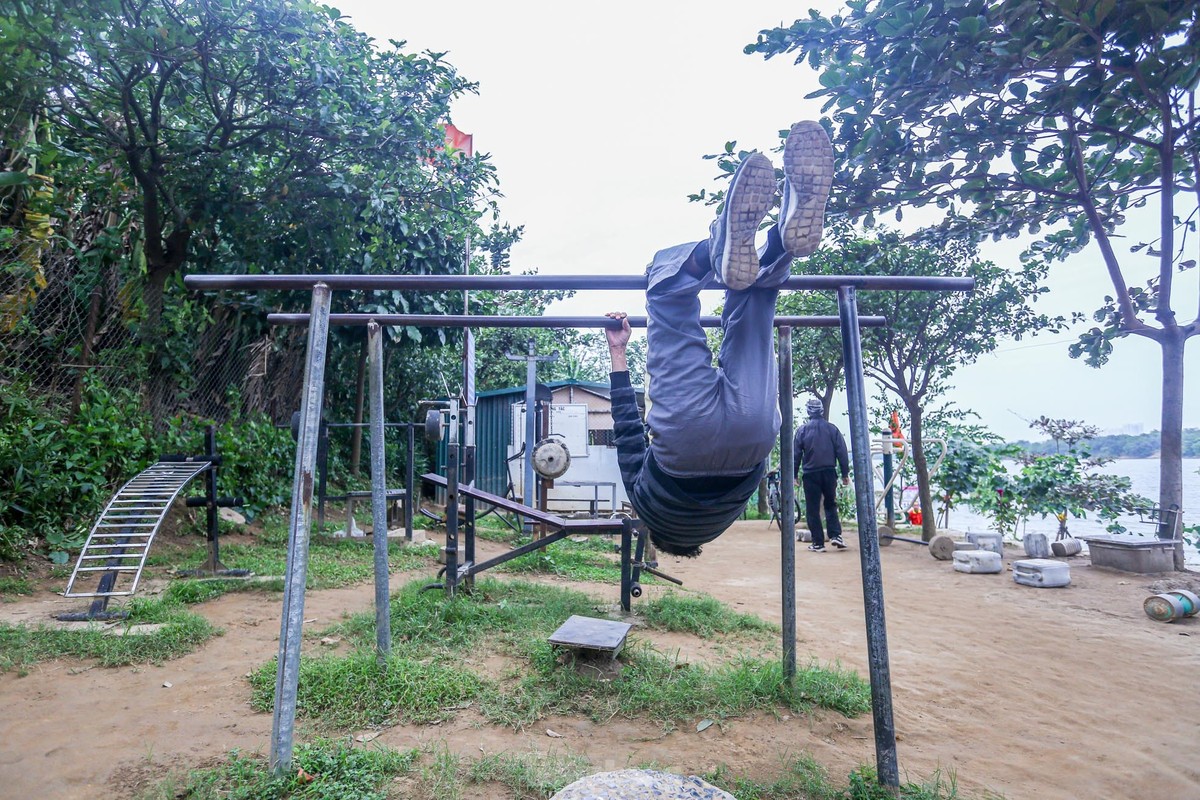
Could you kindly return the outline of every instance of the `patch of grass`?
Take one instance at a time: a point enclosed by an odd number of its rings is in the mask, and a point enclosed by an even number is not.
[[[327,632],[340,634],[356,649],[350,655],[301,660],[299,711],[328,729],[445,719],[455,707],[476,702],[487,720],[520,729],[549,714],[583,714],[600,721],[616,716],[648,716],[670,726],[703,716],[718,719],[757,710],[829,708],[851,716],[869,709],[869,691],[864,681],[852,672],[812,665],[799,671],[791,687],[784,682],[779,663],[746,658],[724,665],[679,664],[643,643],[626,647],[622,674],[613,681],[599,681],[563,664],[561,654],[545,640],[571,614],[597,616],[599,604],[585,595],[565,588],[481,579],[473,594],[462,593],[448,600],[442,592],[421,592],[421,580],[408,584],[392,601],[393,651],[386,668],[375,663],[374,614],[358,613]],[[465,661],[490,652],[505,654],[522,664],[517,678],[500,683],[475,675]],[[270,663],[254,674],[255,706],[263,710],[270,708],[276,668]],[[745,622],[725,608],[726,626],[738,631]]]
[[[468,670],[456,666],[425,662],[394,656],[381,666],[372,652],[361,650],[344,657],[329,656],[301,659],[297,702],[297,714],[317,721],[320,726],[335,729],[373,727],[403,723],[425,723],[443,720],[480,693],[484,682]],[[256,710],[270,711],[273,707],[277,663],[273,659],[251,675],[252,705]]]
[[[340,587],[371,580],[374,573],[371,539],[334,539],[314,536],[310,541],[308,572],[306,588],[312,590]],[[222,547],[222,561],[232,568],[247,569],[256,575],[283,577],[286,573],[287,543],[287,525],[276,522],[270,526],[259,541],[228,544]],[[183,602],[194,603],[212,599],[233,591],[282,591],[284,582],[250,582],[231,579],[227,581],[204,581],[205,585],[171,589]],[[438,548],[406,545],[395,542],[389,542],[389,568],[391,572],[407,571],[430,567],[435,563]],[[180,570],[199,568],[208,557],[207,545],[198,545],[179,565]]]
[[[498,571],[521,574],[552,574],[573,581],[607,583],[620,582],[620,559],[614,553],[611,543],[601,537],[588,536],[582,543],[568,538],[508,562],[498,567]],[[523,538],[514,543],[519,545],[527,542],[529,538]],[[648,575],[644,575],[643,580],[653,579]]]
[[[708,595],[689,595],[672,591],[661,596],[639,603],[636,610],[648,626],[660,630],[691,633],[704,637],[710,637],[716,634],[749,633],[778,633],[778,626],[751,615],[736,612]]]
[[[189,605],[205,602],[233,592],[264,591],[282,591],[285,585],[282,578],[269,581],[248,581],[234,578],[218,579],[192,579],[175,581],[169,584],[163,594],[164,600]]]
[[[559,587],[550,587],[522,582],[481,579],[472,594],[461,593],[448,600],[441,591],[422,591],[425,580],[412,581],[392,597],[391,610],[394,652],[410,658],[459,657],[471,652],[486,638],[512,652],[522,652],[528,639],[544,639],[573,614],[596,616],[603,605],[582,593]],[[359,613],[330,630],[344,636],[358,647],[371,648],[375,642],[374,613]]]
[[[786,764],[781,775],[766,781],[758,781],[734,774],[726,765],[719,765],[714,771],[700,776],[707,781],[742,800],[794,800],[799,797],[808,800],[832,800],[844,798],[845,794],[834,789],[823,767],[810,755],[806,753],[790,764]]]
[[[919,784],[911,783],[902,784],[896,793],[880,785],[873,768],[863,766],[849,774],[846,787],[836,786],[829,778],[824,768],[807,753],[784,767],[783,773],[774,779],[759,781],[736,775],[724,765],[700,777],[742,800],[898,800],[956,800],[960,797],[953,775],[947,781],[938,772],[929,780]]]
[[[443,747],[435,752],[431,764],[423,765],[421,771],[423,787],[426,796],[430,800],[460,800],[463,796],[463,786],[466,769],[463,759]]]
[[[584,755],[567,752],[557,752],[541,753],[535,750],[524,753],[502,753],[486,755],[472,762],[467,771],[467,779],[474,783],[497,782],[508,788],[516,800],[545,800],[564,787],[593,771],[590,761]]]
[[[140,796],[140,800],[174,800],[178,798],[198,800],[384,800],[389,796],[386,785],[393,777],[412,773],[420,755],[419,750],[395,751],[379,748],[354,748],[347,742],[320,741],[296,747],[293,760],[294,773],[276,778],[263,758],[232,753],[227,763],[216,767],[193,771],[181,778],[168,779]],[[298,776],[300,768],[312,778],[310,782]]]
[[[870,709],[869,687],[856,673],[813,665],[799,670],[791,687],[784,680],[780,663],[746,658],[734,663],[711,667],[674,661],[646,646],[627,648],[622,658],[624,666],[618,678],[603,682],[561,665],[558,653],[543,641],[532,655],[533,670],[515,683],[488,693],[481,701],[481,710],[490,721],[520,729],[547,715],[583,714],[598,722],[617,716],[648,716],[669,726],[701,716],[718,720],[756,710],[772,711],[782,706],[801,713],[821,706],[853,717]]]
[[[10,601],[13,596],[33,594],[34,589],[34,584],[28,579],[16,577],[0,577],[0,600]]]
[[[200,616],[183,609],[177,603],[134,598],[128,605],[131,617],[123,623],[127,626],[139,624],[163,624],[163,628],[147,634],[107,635],[96,622],[78,630],[62,630],[43,626],[31,627],[0,624],[0,672],[25,668],[35,663],[65,657],[96,660],[100,666],[108,667],[144,663],[158,663],[185,655],[221,632]]]

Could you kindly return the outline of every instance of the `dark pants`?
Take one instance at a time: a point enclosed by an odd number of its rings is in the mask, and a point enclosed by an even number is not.
[[[812,535],[812,545],[819,547],[825,545],[825,537],[821,519],[822,505],[830,539],[840,539],[842,534],[836,501],[837,473],[835,468],[804,472],[802,482],[805,501],[805,517],[807,526]]]

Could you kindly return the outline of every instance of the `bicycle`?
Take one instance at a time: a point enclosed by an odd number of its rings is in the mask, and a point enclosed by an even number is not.
[[[782,494],[779,469],[773,469],[768,472],[766,477],[767,483],[767,502],[772,515],[767,525],[781,521],[782,499]],[[795,519],[801,519],[802,512],[798,497],[794,496]]]

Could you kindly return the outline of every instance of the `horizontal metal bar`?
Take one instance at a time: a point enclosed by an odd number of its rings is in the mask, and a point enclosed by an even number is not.
[[[465,576],[480,574],[486,570],[534,551],[543,548],[572,534],[568,528],[547,534],[539,539],[530,542],[500,555],[479,563],[470,565]]]
[[[119,572],[137,572],[140,567],[132,566],[119,566],[109,567],[104,566],[100,567],[76,567],[77,572],[90,572],[95,571],[104,572],[108,571]]]
[[[329,315],[330,325],[366,326],[372,319],[382,326],[513,328],[619,328],[618,321],[602,316],[533,316],[435,315],[385,314],[346,313]],[[773,323],[777,327],[838,327],[840,318],[834,316],[778,316]],[[268,324],[299,326],[308,324],[308,313],[274,313],[267,316]],[[886,327],[887,321],[884,316],[863,316],[858,319],[862,327]],[[699,323],[704,327],[716,328],[721,326],[721,318],[716,316],[702,316]],[[628,317],[631,328],[646,328],[647,318],[643,316]]]
[[[119,597],[132,595],[134,591],[116,591],[112,592],[65,592],[62,596],[70,598],[105,597]]]
[[[183,278],[186,288],[204,291],[234,289],[257,290],[311,290],[316,284],[323,284],[334,290],[409,290],[413,291],[490,290],[646,290],[646,275],[365,275],[333,274],[219,275],[191,274]],[[975,286],[974,278],[915,276],[794,275],[787,279],[782,289],[835,290],[841,287],[852,287],[861,290],[971,291]]]

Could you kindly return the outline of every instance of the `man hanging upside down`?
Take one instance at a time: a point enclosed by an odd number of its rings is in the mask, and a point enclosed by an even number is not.
[[[643,426],[629,378],[625,352],[631,333],[623,311],[606,315],[624,321],[620,329],[606,329],[612,365],[611,395],[620,473],[632,504],[660,551],[692,558],[736,520],[762,478],[781,423],[773,338],[773,321],[778,288],[789,276],[793,258],[810,255],[820,243],[825,205],[832,180],[833,154],[829,139],[818,123],[803,120],[792,127],[784,147],[782,199],[777,223],[769,229],[764,246],[756,247],[755,238],[778,193],[774,167],[766,156],[756,152],[740,164],[727,191],[724,207],[711,227],[708,240],[660,250],[647,268],[648,416]],[[699,291],[717,280],[727,288],[722,320],[724,335],[715,369],[700,321]]]

